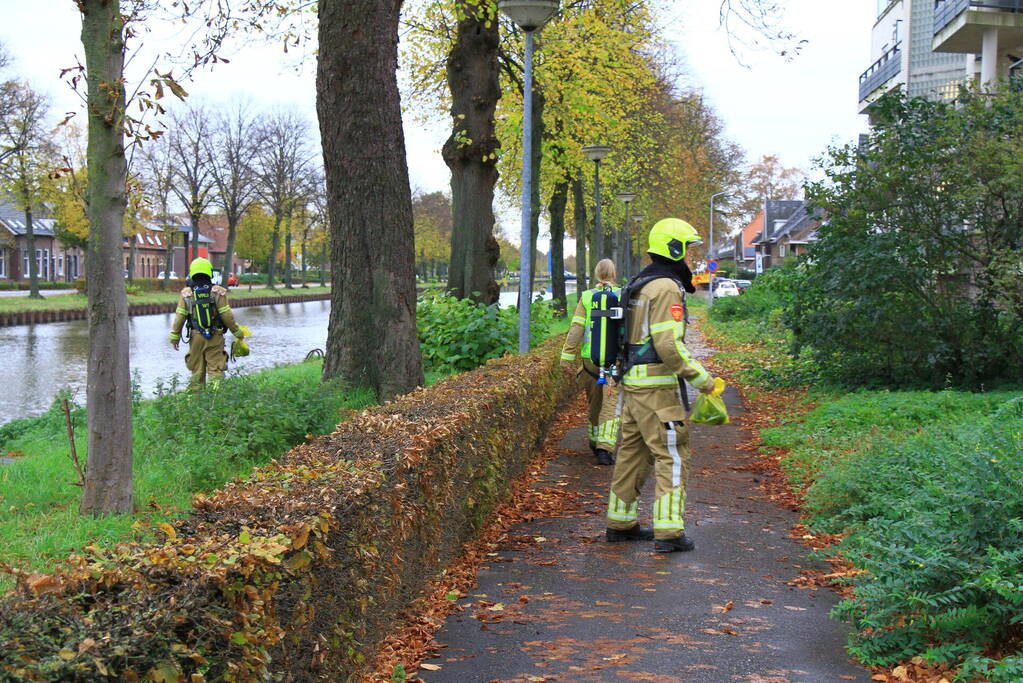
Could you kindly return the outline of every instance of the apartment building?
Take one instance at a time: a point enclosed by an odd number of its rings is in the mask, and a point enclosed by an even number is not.
[[[909,95],[945,99],[954,98],[961,83],[989,83],[1008,76],[1023,56],[1023,0],[877,0],[877,17],[871,37],[871,65],[859,77],[859,112],[869,116],[871,106],[883,93],[896,86],[902,86]]]

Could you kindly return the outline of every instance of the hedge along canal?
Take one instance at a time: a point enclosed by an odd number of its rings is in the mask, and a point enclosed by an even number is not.
[[[66,387],[78,392],[78,401],[83,403],[88,353],[88,328],[85,320],[0,328],[0,349],[4,355],[0,368],[0,385],[7,388],[0,396],[0,424],[16,418],[40,414],[48,408],[57,392]],[[299,297],[261,297],[256,299],[239,299],[231,302],[239,322],[250,327],[254,335],[250,341],[253,354],[231,365],[232,369],[248,372],[286,363],[299,362],[313,349],[325,347],[331,302],[323,300],[281,303],[280,300]],[[169,310],[160,314],[138,315],[130,319],[130,360],[133,373],[137,373],[138,386],[144,396],[150,396],[160,381],[166,381],[177,373],[183,380],[188,376],[184,364],[185,347],[175,352],[169,343],[168,336],[175,306],[171,305]]]

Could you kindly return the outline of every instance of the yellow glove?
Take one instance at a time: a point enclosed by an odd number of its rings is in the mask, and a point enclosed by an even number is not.
[[[711,396],[716,397],[720,396],[724,391],[726,387],[726,383],[720,377],[716,377],[713,383],[713,387],[708,390],[703,392]]]
[[[246,326],[239,326],[238,332],[235,336],[240,339],[252,336],[250,329]]]

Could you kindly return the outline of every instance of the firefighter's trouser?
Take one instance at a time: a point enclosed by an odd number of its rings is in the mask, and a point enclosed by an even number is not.
[[[618,390],[609,384],[601,385],[593,375],[599,375],[599,369],[588,360],[584,360],[582,368],[577,372],[577,385],[587,392],[588,404],[588,439],[596,444],[596,448],[614,452],[617,441],[620,421],[616,414]]]
[[[653,510],[653,528],[657,539],[677,538],[684,530],[685,489],[690,467],[690,454],[688,448],[688,431],[684,421],[686,416],[678,387],[638,391],[623,390],[621,418],[622,435],[612,480],[607,517],[609,528],[627,530],[637,524],[640,492],[652,468],[656,479],[655,499]]]
[[[208,340],[197,332],[193,331],[189,344],[189,350],[185,357],[186,368],[192,373],[189,382],[189,387],[196,387],[205,384],[208,378],[212,381],[221,379],[226,371],[228,358],[225,348],[225,340],[222,332],[217,332]]]

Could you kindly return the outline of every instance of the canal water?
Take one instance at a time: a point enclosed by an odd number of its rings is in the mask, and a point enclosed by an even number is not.
[[[88,332],[86,320],[68,322],[0,327],[0,385],[6,389],[0,393],[0,424],[16,418],[41,414],[49,407],[58,391],[65,387],[76,393],[75,400],[84,404],[88,347]],[[330,301],[309,302],[238,308],[234,311],[240,324],[247,325],[253,333],[250,343],[252,354],[230,365],[229,373],[254,371],[278,365],[301,362],[312,349],[325,349],[330,309]],[[144,397],[151,396],[160,382],[166,385],[176,373],[182,383],[188,379],[184,365],[185,343],[178,352],[169,345],[168,336],[173,313],[130,317],[130,366],[137,375]],[[501,306],[515,305],[517,295],[513,290],[501,294]]]

